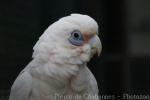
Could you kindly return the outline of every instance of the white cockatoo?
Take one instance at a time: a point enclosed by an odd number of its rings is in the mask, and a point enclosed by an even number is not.
[[[32,54],[33,59],[25,68],[19,75],[12,86],[10,95],[9,100],[98,100],[98,88],[96,80],[94,76],[88,68],[87,63],[94,54],[100,54],[102,48],[100,40],[98,36],[98,25],[95,20],[90,17],[86,15],[76,14],[72,14],[69,16],[63,17],[56,22],[49,26],[39,39],[33,49],[34,49],[33,56]]]

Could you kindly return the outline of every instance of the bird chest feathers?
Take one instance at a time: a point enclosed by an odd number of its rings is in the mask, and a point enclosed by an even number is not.
[[[44,94],[40,97],[45,98],[49,98],[61,96],[75,96],[75,95],[87,93],[88,85],[88,71],[86,67],[87,66],[80,66],[80,68],[77,66],[65,66],[65,67],[69,67],[67,68],[63,68],[64,66],[63,66],[59,66],[57,70],[57,67],[53,65],[50,66],[52,67],[44,66],[43,68],[41,67],[34,69],[32,73],[33,77],[33,83],[34,87],[32,93],[34,96],[32,97],[36,97],[36,95],[37,95]],[[40,76],[41,77],[36,77],[36,76]],[[43,99],[46,100],[48,99]],[[61,73],[60,71],[61,69]],[[41,98],[40,100],[42,100]],[[61,100],[60,98],[59,100]],[[73,100],[72,98],[71,100]],[[53,69],[54,68],[56,69]]]

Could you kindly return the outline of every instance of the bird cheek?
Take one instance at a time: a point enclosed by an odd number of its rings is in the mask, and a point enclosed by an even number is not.
[[[87,62],[90,60],[91,56],[91,48],[89,44],[85,44],[82,48],[82,52],[80,57],[82,61]]]
[[[85,44],[82,46],[77,47],[76,51],[80,53],[90,53],[91,49],[89,45],[87,44]]]
[[[82,62],[88,62],[90,60],[90,56],[87,54],[81,54],[80,58]]]
[[[88,53],[92,52],[91,51],[91,47],[90,44],[86,43],[83,47],[83,50]]]
[[[71,48],[71,53],[73,57],[79,57],[83,52],[82,48],[80,47],[73,47],[75,48]]]

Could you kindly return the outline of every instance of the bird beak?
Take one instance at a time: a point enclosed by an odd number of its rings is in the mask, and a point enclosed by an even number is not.
[[[101,42],[98,36],[96,35],[90,39],[89,43],[92,49],[94,54],[97,53],[99,57],[102,49],[102,47]]]

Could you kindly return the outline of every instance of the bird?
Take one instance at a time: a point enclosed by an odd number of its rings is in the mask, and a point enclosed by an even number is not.
[[[12,86],[10,91],[9,100],[99,100],[98,95],[99,91],[96,79],[93,74],[88,67],[87,64],[94,55],[96,54],[99,56],[102,50],[102,45],[99,37],[98,26],[97,22],[91,17],[83,14],[74,13],[67,16],[61,18],[57,21],[53,23],[45,30],[36,43],[33,48],[32,60],[27,65],[19,74]]]

